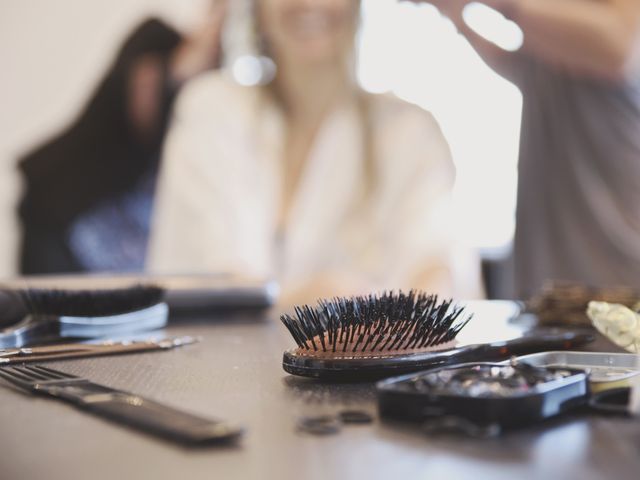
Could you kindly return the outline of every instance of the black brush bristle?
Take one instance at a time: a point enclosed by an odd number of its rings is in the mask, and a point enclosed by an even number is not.
[[[97,290],[68,290],[46,289],[27,289],[19,291],[23,304],[28,313],[39,315],[72,316],[86,317],[93,316],[105,316],[121,314],[150,307],[163,301],[164,295],[164,290],[158,287],[137,285],[129,288]]]
[[[331,300],[320,300],[316,307],[304,306],[296,307],[294,316],[286,314],[281,316],[281,320],[291,334],[299,348],[306,351],[351,353],[360,352],[398,352],[434,346],[453,341],[461,330],[471,319],[471,315],[464,315],[464,307],[454,306],[452,300],[439,300],[438,296],[411,290],[408,294],[401,292],[389,292],[378,295],[360,296],[349,298],[335,298]]]

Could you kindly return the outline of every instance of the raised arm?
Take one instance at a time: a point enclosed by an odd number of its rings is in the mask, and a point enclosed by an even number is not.
[[[639,51],[640,21],[640,0],[479,0],[483,3],[499,11],[519,25],[524,34],[523,51],[540,60],[566,69],[571,72],[608,80],[621,81],[636,75],[640,65]],[[430,0],[437,8],[450,17],[486,61],[499,72],[509,54],[472,32],[462,19],[461,11],[471,1],[465,0]]]
[[[492,42],[479,35],[466,24],[463,18],[463,10],[469,4],[474,2],[474,0],[408,0],[414,3],[429,3],[437,7],[440,12],[451,20],[457,29],[469,42],[485,63],[500,75],[512,81],[517,70],[517,54],[503,49]]]
[[[638,73],[638,41],[640,33],[640,0],[634,0],[496,0],[488,0],[487,4],[510,15],[513,20],[521,26],[525,36],[525,47],[527,51],[543,60],[563,66],[571,71],[613,80],[622,80]]]

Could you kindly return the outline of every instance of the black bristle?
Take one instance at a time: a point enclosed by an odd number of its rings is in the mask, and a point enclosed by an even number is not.
[[[39,315],[72,316],[104,316],[115,315],[150,307],[163,301],[164,295],[164,289],[152,286],[135,286],[130,288],[101,290],[67,290],[45,289],[26,289],[19,292],[25,307],[29,313]]]
[[[360,296],[349,298],[334,298],[330,300],[320,300],[315,308],[307,305],[294,308],[295,316],[282,315],[281,320],[290,333],[300,349],[327,352],[397,352],[434,346],[453,341],[472,316],[465,314],[465,309],[454,305],[452,300],[439,300],[438,296],[412,290],[408,293],[398,292],[386,292],[379,295]]]
[[[283,323],[287,328],[299,347],[303,348],[304,344],[303,336],[302,338],[298,332],[298,325],[292,317],[288,315],[283,315],[281,319]]]

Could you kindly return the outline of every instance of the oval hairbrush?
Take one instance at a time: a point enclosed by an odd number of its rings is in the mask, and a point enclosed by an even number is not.
[[[300,376],[338,380],[371,380],[446,365],[469,362],[498,360],[517,355],[555,349],[570,349],[593,340],[592,333],[549,329],[507,341],[459,346],[455,343],[457,335],[471,319],[465,308],[454,304],[452,300],[440,300],[438,296],[414,291],[325,300],[320,300],[315,308],[307,305],[295,307],[295,315],[282,314],[281,319],[297,344],[297,348],[284,352],[283,367],[287,373]]]
[[[164,290],[158,287],[134,285],[128,288],[97,290],[35,289],[0,289],[0,348],[15,348],[57,342],[64,338],[86,339],[126,335],[137,332],[162,328],[168,323],[168,308],[164,300]]]

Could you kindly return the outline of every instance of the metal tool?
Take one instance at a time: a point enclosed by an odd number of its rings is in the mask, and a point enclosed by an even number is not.
[[[640,379],[640,355],[625,353],[597,352],[565,351],[547,351],[517,357],[517,361],[540,367],[552,367],[584,370],[589,376],[590,389],[592,393],[614,388],[629,387],[635,378]],[[504,361],[505,365],[511,361]]]
[[[152,339],[141,341],[107,341],[99,343],[77,343],[32,347],[0,349],[0,365],[17,364],[67,359],[72,358],[89,357],[135,353],[172,349],[198,342],[199,338],[187,336],[156,340]]]
[[[30,393],[52,397],[72,404],[77,407],[126,425],[182,443],[192,444],[215,443],[227,443],[236,439],[243,433],[242,429],[224,422],[202,418],[133,394],[90,382],[89,380],[45,367],[33,365],[18,367],[0,367],[0,378]]]

